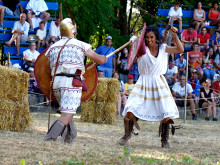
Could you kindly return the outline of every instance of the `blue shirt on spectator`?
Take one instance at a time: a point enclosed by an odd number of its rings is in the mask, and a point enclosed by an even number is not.
[[[195,85],[192,84],[191,83],[189,79],[188,82],[190,85],[193,85],[192,87],[192,89],[194,85],[196,86],[194,87],[196,88],[194,88],[192,93],[196,95],[197,96],[201,95],[200,94],[200,90],[199,89],[203,87],[200,86],[200,82],[197,78],[196,80],[196,84],[193,84]]]
[[[94,51],[97,53],[101,55],[105,55],[106,56],[116,50],[112,47],[110,47],[110,48],[105,45],[103,45],[99,47]],[[113,69],[113,57],[116,57],[115,53],[113,56],[109,57],[106,63],[101,65],[98,65],[105,68],[107,68]]]

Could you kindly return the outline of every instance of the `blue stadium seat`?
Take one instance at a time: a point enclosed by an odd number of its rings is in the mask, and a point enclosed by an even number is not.
[[[16,47],[12,46],[11,47],[7,46],[4,47],[4,52],[2,53],[7,54],[9,51],[10,54],[14,55],[18,54],[17,53]],[[20,47],[19,51],[20,49],[20,55],[23,55],[23,52],[28,49],[30,48],[28,47]],[[39,50],[40,54],[44,49],[45,48],[40,48]]]

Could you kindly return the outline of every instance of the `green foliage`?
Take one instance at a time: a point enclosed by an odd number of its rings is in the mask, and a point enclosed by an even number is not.
[[[130,149],[125,146],[124,147],[124,155],[126,156],[130,156]]]
[[[194,160],[191,160],[191,158],[186,156],[183,158],[183,163],[192,164],[194,163]]]
[[[21,165],[25,165],[25,159],[21,159],[20,164]]]
[[[77,159],[73,160],[74,159],[69,159],[71,160],[59,162],[56,164],[61,165],[84,165],[84,163],[79,163]]]

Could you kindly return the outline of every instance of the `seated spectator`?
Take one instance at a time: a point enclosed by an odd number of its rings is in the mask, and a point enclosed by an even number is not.
[[[125,95],[128,96],[129,96],[133,89],[135,85],[133,82],[134,78],[134,76],[132,75],[128,75],[128,83],[125,84],[125,92],[126,90]]]
[[[56,42],[59,40],[60,40],[61,37],[60,32],[60,18],[58,17],[56,17],[56,21],[54,22],[55,21],[51,21],[51,22],[48,35],[47,37],[47,41],[51,41]]]
[[[136,83],[139,77],[138,64],[136,59],[129,72],[129,74],[130,74],[134,76],[134,83]]]
[[[205,109],[206,109],[206,115],[205,120],[208,121],[210,120],[209,115],[210,115],[210,111],[212,111],[213,119],[213,121],[217,121],[218,119],[216,117],[216,104],[214,100],[213,90],[209,87],[211,87],[211,81],[210,79],[206,79],[205,84],[205,85],[202,89],[201,87],[200,94],[199,107]]]
[[[196,69],[198,72],[198,79],[201,80],[203,76],[203,70],[201,69],[202,63],[202,54],[199,50],[199,45],[196,41],[194,44],[193,42],[193,50],[188,53],[189,59],[188,57],[189,63],[189,69],[191,74],[193,70]]]
[[[216,104],[219,104],[220,102],[220,75],[218,74],[216,78],[216,82],[215,80],[214,83],[213,82],[212,87],[213,91]]]
[[[38,40],[37,43],[37,49],[39,52],[40,44],[45,45],[48,47],[48,42],[46,40],[46,31],[44,30],[45,24],[42,20],[39,24],[40,29],[38,29],[36,35]]]
[[[30,92],[41,93],[41,92],[37,84],[37,82],[35,78],[34,72],[34,68],[32,67],[31,66],[28,70],[29,76],[29,86],[28,91]]]
[[[198,31],[199,27],[202,29],[205,25],[204,23],[206,19],[206,15],[204,10],[202,8],[202,3],[203,2],[199,1],[197,3],[196,9],[194,9],[193,16],[193,23],[191,23],[195,26],[195,30]]]
[[[26,8],[28,11],[27,15],[31,30],[33,30],[34,26],[33,28],[32,18],[38,17],[42,19],[44,22],[45,23],[47,22],[50,17],[50,13],[46,12],[48,9],[47,5],[44,0],[30,0],[27,5]]]
[[[215,34],[212,38],[212,46],[214,49],[215,54],[218,50],[218,53],[220,53],[220,31],[216,30],[218,31],[215,31]]]
[[[185,75],[186,74],[185,69],[186,71],[186,60],[184,58],[185,54],[181,53],[183,54],[180,54],[180,56],[176,61],[176,65],[178,68],[178,74],[180,75],[184,74]]]
[[[128,49],[126,48],[124,48],[123,51],[118,53],[117,63],[119,66],[118,70],[119,72],[120,79],[125,83],[127,83],[127,79],[129,71],[127,69],[128,51]]]
[[[192,73],[192,75],[190,79],[188,81],[189,84],[191,84],[193,90],[192,95],[194,99],[195,97],[195,102],[197,103],[199,102],[200,88],[200,81],[198,79],[198,75],[199,75],[197,70],[195,69]]]
[[[12,36],[10,40],[4,43],[7,44],[5,45],[11,46],[12,42],[15,41],[15,43],[17,51],[17,55],[19,56],[20,54],[19,50],[20,46],[20,42],[26,42],[28,38],[28,34],[29,28],[30,27],[29,23],[25,21],[26,19],[26,14],[24,13],[23,12],[20,16],[20,21],[16,21],[14,24],[12,31]]]
[[[204,28],[201,28],[201,34],[200,32],[197,36],[199,45],[200,45],[200,50],[203,49],[207,50],[209,47],[209,42],[210,36],[207,32],[207,28],[206,27],[202,27]]]
[[[168,24],[172,26],[173,26],[173,23],[177,22],[179,25],[179,33],[183,32],[182,31],[182,16],[183,16],[182,12],[182,8],[180,6],[180,2],[176,2],[174,6],[170,8],[168,15],[169,22]]]
[[[191,25],[187,28],[189,29],[183,30],[181,37],[181,40],[183,44],[184,48],[192,48],[192,44],[195,42],[197,42],[197,32],[198,31],[194,30],[194,26],[192,25]]]
[[[99,70],[96,72],[98,72],[98,76],[99,78],[103,78],[104,76],[103,75],[103,71]],[[113,76],[115,79],[114,75]]]
[[[214,75],[215,75],[216,72],[214,71],[216,70],[214,66],[214,61],[216,56],[214,52],[213,48],[209,48],[205,55],[203,57],[203,63],[204,63],[202,67],[203,67],[203,71],[207,79],[211,79],[212,80]]]
[[[119,80],[120,84],[120,91],[119,98],[117,102],[117,116],[120,116],[121,114],[121,106],[123,105],[124,108],[127,100],[127,98],[125,94],[125,86],[123,81],[119,79],[121,78],[120,77],[118,73],[119,72],[115,72],[113,75],[113,78],[115,78]]]
[[[165,77],[169,86],[171,86],[175,83],[177,82],[178,70],[177,66],[175,66],[175,61],[173,60],[171,61],[170,61],[168,66],[167,71],[165,75]]]
[[[181,75],[179,81],[180,82],[178,82],[173,85],[172,92],[174,98],[176,102],[177,106],[184,107],[185,91],[185,81],[186,79],[184,75]],[[187,83],[187,88],[186,86],[187,93],[186,91],[187,97],[187,106],[191,105],[190,106],[190,107],[192,115],[192,120],[197,120],[197,117],[195,113],[195,108],[194,99],[192,98],[192,94],[193,90],[191,85]]]
[[[219,31],[220,29],[220,21],[218,7],[218,2],[213,2],[212,5],[213,8],[210,9],[208,13],[208,18],[210,21],[210,25],[213,26],[217,26]],[[212,37],[212,34],[211,35]]]
[[[21,5],[19,0],[0,0],[0,2],[2,1],[4,5],[0,5],[0,30],[4,29],[3,28],[3,25],[4,15],[7,16],[20,16],[21,13],[23,13],[23,9]],[[18,8],[17,9],[17,4],[20,7]]]
[[[31,67],[34,67],[34,64],[36,60],[40,53],[37,51],[36,50],[36,43],[32,42],[30,45],[29,49],[27,49],[27,50],[23,52],[23,59],[24,61],[23,68],[25,71],[29,71],[27,70]]]

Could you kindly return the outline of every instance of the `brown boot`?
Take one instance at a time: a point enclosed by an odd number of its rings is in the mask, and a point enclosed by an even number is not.
[[[131,137],[131,133],[133,128],[133,121],[131,120],[128,119],[130,118],[124,117],[124,123],[125,135],[121,138],[120,139],[118,143],[123,146],[124,146]]]
[[[77,135],[77,132],[74,126],[73,121],[72,120],[66,127],[62,135],[61,142],[63,143],[67,143],[71,144],[73,141],[73,139],[75,139]]]
[[[63,124],[60,120],[56,120],[52,125],[49,130],[44,139],[44,141],[49,141],[53,140],[54,141],[56,140],[58,136],[62,134],[65,128],[66,127],[64,123]]]
[[[171,124],[166,123],[162,123],[162,127],[161,140],[162,147],[169,148],[170,148],[170,146],[168,142],[169,136],[169,125]]]

